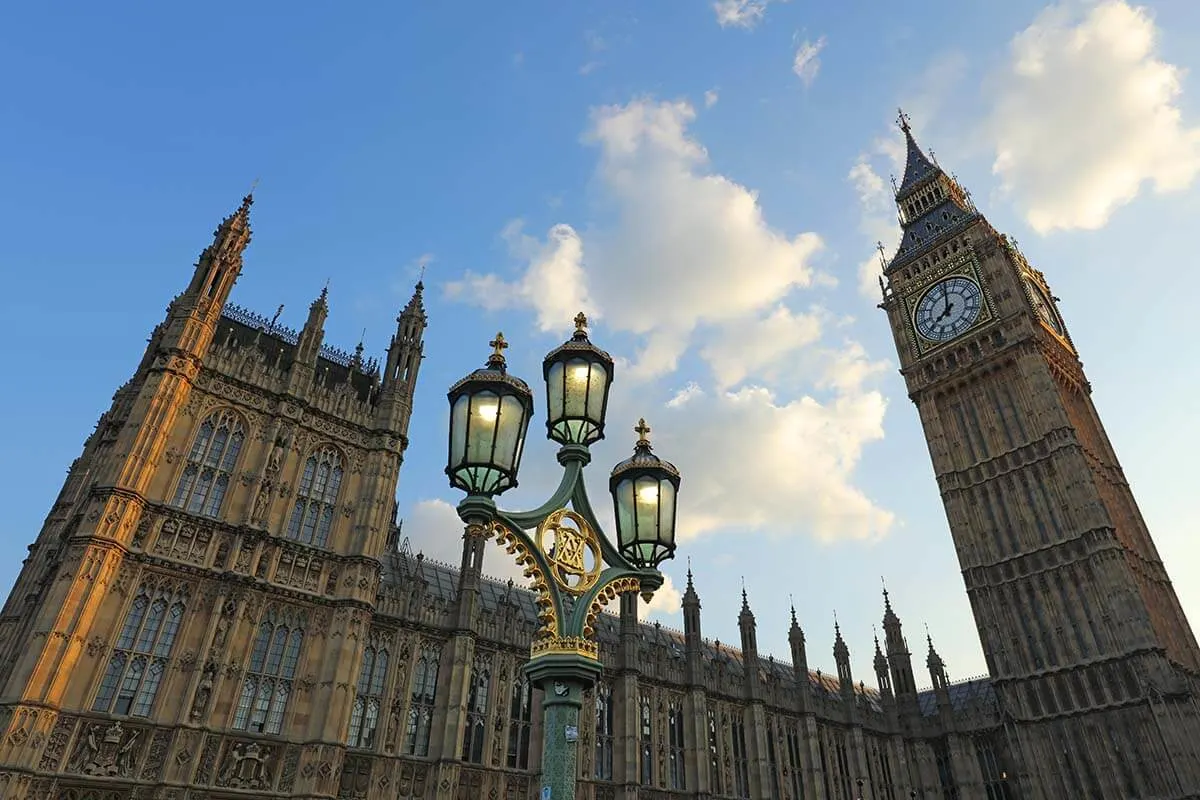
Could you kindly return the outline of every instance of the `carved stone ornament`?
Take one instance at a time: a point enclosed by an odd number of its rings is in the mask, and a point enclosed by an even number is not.
[[[77,746],[68,766],[67,770],[93,776],[132,778],[133,765],[136,759],[136,749],[141,739],[142,731],[136,729],[126,730],[118,720],[111,725],[91,724]]]
[[[267,789],[270,784],[270,776],[269,765],[273,749],[251,741],[232,745],[226,755],[218,775],[217,786],[244,789]]]
[[[190,718],[195,721],[201,719],[207,710],[217,673],[217,666],[214,662],[208,661],[204,668],[196,690],[190,713]]]

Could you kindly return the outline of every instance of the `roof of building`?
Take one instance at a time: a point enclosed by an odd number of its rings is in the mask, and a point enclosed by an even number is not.
[[[414,558],[401,551],[393,551],[385,561],[384,582],[396,585],[412,580],[419,574],[423,577],[432,596],[446,604],[456,598],[459,570],[451,565],[426,558]],[[519,609],[528,624],[536,624],[537,610],[533,592],[510,582],[485,577],[480,581],[480,600],[484,612],[494,612],[507,602]],[[956,712],[976,707],[981,700],[995,704],[990,678],[983,677],[950,685],[951,702]],[[685,645],[684,633],[656,623],[641,622],[642,641],[666,648],[682,657]],[[703,655],[706,661],[722,664],[736,674],[742,674],[742,651],[719,641],[702,640]],[[831,701],[841,701],[838,675],[818,670],[809,670],[810,686]],[[606,610],[596,622],[597,637],[601,644],[615,645],[619,638],[619,616]],[[779,681],[791,681],[794,672],[792,663],[764,656],[760,661],[760,669]],[[878,689],[860,684],[854,688],[857,695],[875,712],[883,711]],[[937,710],[935,693],[930,689],[919,693],[918,700],[923,716],[934,716]]]

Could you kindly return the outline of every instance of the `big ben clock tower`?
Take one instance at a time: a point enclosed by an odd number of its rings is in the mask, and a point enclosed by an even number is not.
[[[1045,277],[979,213],[962,187],[919,149],[904,114],[899,121],[908,146],[905,173],[896,195],[904,237],[886,268],[884,302],[909,395],[918,409],[979,634],[1000,705],[1026,769],[1018,777],[1023,796],[1034,798],[1176,798],[1200,796],[1200,651],[1097,412],[1080,358]]]

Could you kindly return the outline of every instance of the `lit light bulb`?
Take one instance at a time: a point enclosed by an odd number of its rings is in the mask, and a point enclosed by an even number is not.
[[[638,492],[638,497],[641,502],[648,503],[657,503],[659,496],[659,490],[657,485],[650,485],[640,489]]]
[[[572,367],[571,373],[571,377],[575,382],[583,383],[587,381],[589,376],[589,368],[585,365]]]
[[[498,403],[482,403],[477,408],[478,414],[480,418],[489,423],[494,423],[498,415]]]

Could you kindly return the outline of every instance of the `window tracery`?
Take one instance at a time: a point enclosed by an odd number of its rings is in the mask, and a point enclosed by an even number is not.
[[[230,409],[222,409],[212,413],[199,427],[188,455],[172,501],[173,505],[194,514],[212,517],[218,516],[229,486],[245,437],[245,427],[240,417]]]
[[[639,722],[640,781],[642,785],[653,785],[654,776],[653,729],[652,710],[650,696],[643,694],[640,699],[639,712]]]
[[[509,732],[507,758],[507,767],[515,769],[528,769],[531,730],[532,724],[532,685],[523,673],[514,681],[509,712]]]
[[[147,581],[140,588],[127,612],[117,641],[93,704],[93,710],[118,715],[149,716],[186,609],[187,593],[184,587],[164,583],[157,586]]]
[[[612,704],[612,688],[606,684],[598,684],[596,691],[596,728],[595,778],[599,780],[612,780],[613,758],[613,744],[614,712]]]
[[[327,547],[336,512],[336,503],[344,474],[344,461],[339,451],[329,444],[311,454],[306,461],[296,492],[296,498],[287,532],[287,538],[319,547]]]
[[[476,654],[472,667],[467,702],[467,714],[462,751],[462,758],[473,763],[483,763],[483,754],[491,679],[491,656],[484,654]]]
[[[684,714],[681,700],[672,700],[668,709],[668,729],[669,747],[668,764],[670,788],[677,790],[686,790],[684,742]]]
[[[433,712],[436,699],[441,651],[440,645],[428,643],[423,647],[414,669],[411,690],[411,699],[405,745],[405,754],[423,757],[428,755]]]
[[[233,728],[269,734],[280,734],[285,713],[290,700],[304,638],[303,620],[279,616],[273,611],[268,611],[257,632],[234,718]]]
[[[374,744],[379,722],[389,665],[389,650],[377,639],[372,636],[364,652],[356,694],[352,710],[347,744],[351,747],[371,748]]]

